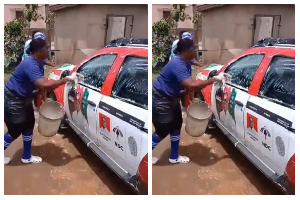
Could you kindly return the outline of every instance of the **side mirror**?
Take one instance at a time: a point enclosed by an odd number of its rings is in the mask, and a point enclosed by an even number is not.
[[[212,77],[217,75],[217,70],[211,70],[213,71],[209,72],[208,77],[208,79],[212,78]]]
[[[70,70],[66,70],[64,71],[63,71],[61,75],[61,79],[66,77],[67,76],[71,75],[70,74]]]

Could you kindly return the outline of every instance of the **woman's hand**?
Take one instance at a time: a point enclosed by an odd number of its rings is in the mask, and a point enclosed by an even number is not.
[[[77,79],[78,79],[77,73],[75,72],[74,72],[69,76],[67,76],[65,77],[67,81],[72,81],[73,82]]]
[[[222,71],[219,75],[212,77],[214,81],[219,82],[223,82],[221,81],[225,80],[225,77],[223,72]]]

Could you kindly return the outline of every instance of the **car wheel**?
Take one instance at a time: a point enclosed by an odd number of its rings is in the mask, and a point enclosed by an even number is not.
[[[201,101],[205,101],[204,98],[203,94],[200,92],[195,92],[194,94],[194,98],[200,100]]]

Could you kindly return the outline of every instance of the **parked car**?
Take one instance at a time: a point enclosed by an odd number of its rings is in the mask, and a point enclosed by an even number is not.
[[[229,73],[232,77],[223,87],[216,83],[203,89],[200,94],[195,95],[210,105],[214,116],[213,120],[216,124],[235,146],[245,156],[265,175],[283,191],[287,194],[295,194],[295,46],[278,42],[269,46],[255,47],[248,50],[233,59],[224,65],[214,65],[199,71],[196,77],[196,81],[206,80],[216,74],[222,72]]]
[[[74,72],[83,75],[83,79],[79,81],[78,86],[69,82],[46,95],[57,101],[63,105],[66,112],[66,122],[79,136],[96,155],[122,179],[132,187],[137,192],[141,194],[147,194],[148,182],[148,92],[148,47],[128,46],[121,47],[110,47],[102,49],[86,59],[78,65],[66,64],[52,71],[48,77],[48,81],[58,80]]]
[[[132,38],[120,38],[113,40],[107,45],[105,46],[108,47],[112,47],[125,46],[129,44],[146,45],[148,45],[148,39],[144,38],[140,39]]]

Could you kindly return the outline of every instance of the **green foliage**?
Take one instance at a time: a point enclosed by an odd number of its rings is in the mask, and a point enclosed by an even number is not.
[[[152,66],[153,70],[156,71],[160,69],[166,63],[169,58],[168,56],[170,55],[171,51],[172,42],[174,41],[175,37],[174,31],[177,27],[179,21],[191,20],[191,16],[185,13],[186,5],[184,4],[173,4],[173,7],[171,11],[170,16],[166,19],[162,19],[159,21],[153,24],[152,29]],[[193,23],[198,23],[199,18],[197,17],[193,19]],[[197,12],[196,16],[202,16],[201,15],[201,14]]]
[[[9,71],[13,69],[21,60],[21,57],[23,53],[24,44],[28,38],[28,30],[30,27],[30,22],[40,20],[44,20],[44,18],[38,12],[38,4],[27,4],[26,3],[24,11],[23,9],[23,15],[20,19],[15,19],[5,24],[4,31],[4,52],[5,58],[4,65],[5,71]],[[54,13],[51,13],[45,18],[46,24],[49,20],[49,18],[53,17]]]

